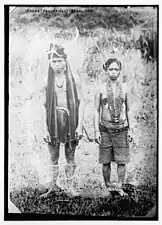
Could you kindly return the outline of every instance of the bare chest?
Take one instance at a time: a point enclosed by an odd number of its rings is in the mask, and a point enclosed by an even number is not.
[[[107,86],[105,85],[103,85],[100,90],[100,99],[102,104],[105,105],[106,102],[107,104],[109,100],[109,102],[113,101],[115,104],[115,101],[119,101],[117,100],[119,99],[123,101],[125,101],[125,91],[123,87],[121,85],[119,89],[119,87],[114,85],[115,86],[111,86],[111,88],[107,88]]]
[[[66,82],[63,82],[65,83],[61,86],[57,86],[57,84],[53,84],[55,85],[55,90],[57,98],[57,105],[63,107],[67,107],[67,95],[66,86]]]

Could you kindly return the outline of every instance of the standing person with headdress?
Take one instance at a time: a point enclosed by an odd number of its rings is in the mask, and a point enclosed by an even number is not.
[[[74,196],[78,193],[72,188],[72,178],[75,172],[76,166],[74,155],[75,155],[75,150],[78,144],[79,140],[82,136],[82,126],[84,114],[84,95],[81,89],[81,85],[77,84],[72,73],[68,62],[67,57],[62,46],[50,44],[50,49],[48,53],[48,58],[50,61],[48,71],[48,78],[46,92],[46,102],[45,106],[46,110],[46,129],[48,133],[48,146],[52,164],[51,167],[52,167],[53,179],[49,191],[40,197],[47,197],[49,193],[57,187],[56,183],[59,172],[59,166],[58,164],[60,148],[60,143],[65,143],[65,155],[67,163],[65,167],[65,172],[69,190]]]
[[[125,194],[122,188],[122,184],[124,183],[126,170],[126,164],[130,162],[130,157],[128,139],[128,134],[129,124],[128,113],[129,109],[128,102],[128,96],[127,91],[128,89],[126,84],[120,84],[119,77],[121,69],[121,62],[116,58],[109,58],[103,66],[107,76],[107,79],[106,83],[100,85],[95,95],[94,103],[95,111],[94,118],[95,140],[99,145],[99,162],[103,165],[102,170],[104,181],[108,191],[108,195],[112,186],[110,182],[111,170],[111,161],[116,161],[117,165],[118,184],[116,186],[120,194]]]

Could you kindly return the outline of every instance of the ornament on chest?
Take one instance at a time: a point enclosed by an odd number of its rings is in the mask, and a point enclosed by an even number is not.
[[[64,81],[60,84],[59,85],[56,81],[55,84],[55,88],[57,91],[58,92],[62,92],[66,91],[66,82]]]
[[[113,92],[112,89],[107,93],[103,93],[102,98],[102,103],[104,106],[104,107],[108,109],[111,116],[111,118],[114,123],[118,123],[120,118],[120,113],[122,112],[124,99],[123,98],[122,93],[121,91],[119,95],[119,91],[115,97]]]

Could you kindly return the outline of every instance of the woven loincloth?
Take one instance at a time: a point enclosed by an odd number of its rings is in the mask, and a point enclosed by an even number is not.
[[[58,141],[64,143],[66,143],[68,138],[69,128],[69,117],[68,110],[66,110],[61,107],[57,107],[56,110],[57,108],[57,116],[58,132]],[[54,119],[52,116],[52,124],[54,130]]]

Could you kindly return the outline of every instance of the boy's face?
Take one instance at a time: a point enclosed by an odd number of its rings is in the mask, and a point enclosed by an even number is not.
[[[55,71],[59,73],[63,72],[64,71],[66,62],[65,62],[64,58],[61,58],[56,57],[52,58],[51,66],[53,69]]]
[[[109,76],[111,80],[117,80],[118,77],[120,73],[120,69],[119,65],[115,62],[114,62],[110,64],[107,70]]]

